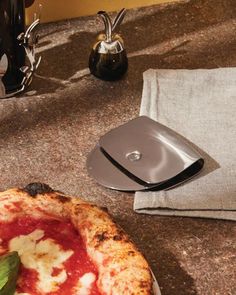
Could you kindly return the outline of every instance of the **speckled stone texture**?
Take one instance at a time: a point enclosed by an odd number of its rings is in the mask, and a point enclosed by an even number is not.
[[[208,68],[236,66],[236,0],[195,0],[130,10],[121,28],[129,57],[129,70],[124,79],[116,82],[104,82],[90,75],[87,67],[90,50],[96,35],[103,27],[101,21],[95,16],[79,18],[74,20],[44,25],[41,27],[39,50],[43,60],[29,91],[19,97],[0,101],[0,189],[4,190],[11,187],[22,187],[31,182],[44,182],[56,189],[72,195],[78,195],[99,205],[108,207],[114,218],[130,235],[145,255],[157,278],[163,295],[231,295],[236,294],[235,280],[236,258],[236,224],[228,221],[136,215],[132,209],[133,195],[109,190],[95,183],[88,175],[86,169],[86,157],[102,134],[138,115],[142,89],[142,73],[149,68]]]

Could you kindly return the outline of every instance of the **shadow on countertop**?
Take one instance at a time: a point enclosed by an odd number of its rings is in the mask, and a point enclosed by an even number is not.
[[[103,27],[88,31],[76,32],[76,27],[81,25],[81,20],[90,22],[92,17],[68,21],[68,30],[64,22],[42,26],[41,49],[52,44],[52,40],[57,40],[53,47],[42,51],[42,62],[35,78],[28,92],[16,98],[1,101],[0,120],[1,146],[4,154],[1,183],[2,187],[40,177],[67,190],[72,186],[74,191],[98,200],[97,196],[119,217],[117,221],[135,240],[148,260],[162,289],[162,295],[185,295],[208,294],[215,294],[213,288],[219,288],[217,273],[219,269],[219,278],[225,267],[228,276],[233,248],[232,226],[229,222],[206,220],[145,216],[135,214],[132,210],[132,198],[117,193],[117,201],[113,201],[116,195],[104,189],[100,188],[87,177],[84,166],[86,154],[95,142],[100,134],[115,125],[138,114],[139,105],[142,89],[142,73],[149,68],[183,68],[192,69],[236,66],[236,28],[235,24],[236,12],[235,0],[216,1],[212,0],[193,0],[167,5],[160,5],[132,10],[127,13],[134,16],[120,27],[129,56],[129,67],[127,75],[118,82],[104,82],[90,75],[87,68],[89,53],[98,31]],[[226,281],[221,282],[221,291],[228,286],[233,289],[233,275],[228,285]],[[204,271],[213,277],[207,289],[209,277],[203,277]],[[51,34],[55,37],[45,34],[48,26],[52,27]],[[189,251],[188,257],[182,254],[184,250]],[[68,41],[62,45],[61,36]],[[39,144],[41,139],[45,145]],[[112,201],[107,197],[111,195]],[[16,153],[17,148],[20,152]]]
[[[234,268],[232,268],[226,263],[231,263],[231,256],[234,251],[234,244],[229,244],[225,247],[227,239],[227,234],[232,234],[235,222],[200,218],[151,216],[143,214],[136,214],[131,210],[115,219],[117,223],[125,229],[145,256],[148,261],[161,288],[162,295],[186,295],[209,294],[217,294],[218,291],[224,294],[229,286],[229,294],[233,294],[230,290],[230,281],[229,277],[224,277],[224,272],[230,273],[234,278]],[[205,285],[196,284],[196,277],[200,278],[205,281]],[[223,283],[222,278],[226,279]],[[129,221],[126,220],[129,215]],[[228,281],[228,285],[224,283]]]
[[[41,52],[42,61],[34,80],[25,96],[25,100],[21,100],[21,109],[28,108],[27,114],[17,106],[12,112],[0,119],[0,129],[2,137],[14,134],[28,126],[33,129],[38,122],[48,124],[56,119],[61,119],[69,114],[83,115],[92,108],[104,108],[111,99],[116,103],[131,95],[141,97],[142,85],[142,73],[149,68],[184,68],[191,69],[236,66],[236,28],[234,21],[236,14],[236,8],[234,0],[219,1],[209,0],[196,1],[192,0],[168,5],[158,5],[129,11],[133,16],[132,20],[125,23],[121,26],[121,32],[124,37],[129,58],[129,67],[127,75],[121,80],[113,82],[107,82],[99,80],[90,74],[87,65],[91,46],[95,39],[97,33],[86,32],[86,25],[84,31],[73,33],[75,28],[79,26],[82,19],[85,23],[86,18],[67,21],[66,30],[63,22],[49,25],[53,28],[48,36],[46,32],[47,25],[42,26],[42,46],[51,42],[51,34],[56,34],[53,40],[58,40],[55,46]],[[64,37],[68,35],[66,43],[60,45],[62,32]],[[35,103],[29,103],[31,96]],[[54,96],[62,90],[66,92]],[[88,17],[88,22],[95,17]],[[18,116],[21,111],[23,116]],[[7,108],[7,101],[4,102]],[[101,30],[102,26],[96,30]]]
[[[222,1],[220,3],[213,0],[203,0],[199,1],[189,1],[165,6],[161,9],[155,9],[150,13],[151,8],[142,8],[147,11],[147,15],[124,23],[121,27],[121,32],[124,38],[128,54],[133,54],[129,59],[129,73],[127,79],[133,84],[139,84],[142,80],[142,72],[149,68],[210,68],[229,65],[231,57],[235,53],[236,41],[236,37],[232,40],[227,40],[228,35],[224,36],[224,31],[227,27],[227,22],[236,17],[236,7],[233,0]],[[95,40],[97,33],[86,32],[86,27],[83,32],[74,33],[69,36],[67,43],[60,45],[60,31],[57,31],[58,37],[58,45],[42,52],[42,63],[38,71],[38,75],[46,79],[36,78],[31,88],[37,87],[37,94],[49,93],[58,89],[67,87],[62,81],[78,82],[84,76],[77,78],[72,78],[75,74],[87,68],[91,47]],[[192,37],[193,33],[195,37],[199,34],[200,37],[196,48],[188,47],[188,36]],[[217,26],[219,26],[217,41],[213,38],[209,41],[208,31]],[[208,39],[206,51],[201,46],[202,40]],[[154,46],[159,46],[154,53],[149,53],[148,48]],[[136,51],[142,51],[140,55],[135,56]],[[68,30],[69,34],[72,25],[76,23],[72,22]],[[180,46],[182,50],[174,50]],[[170,44],[160,45],[166,42]],[[179,40],[184,37],[185,41]],[[225,55],[222,59],[221,53]],[[224,24],[226,28],[221,28]],[[192,46],[195,47],[194,40]],[[43,38],[42,42],[46,42]]]
[[[134,222],[127,227],[127,221],[122,218],[115,219],[119,224],[123,226],[130,235],[134,229],[134,225],[136,227],[135,231],[139,233],[135,236],[134,241],[137,245],[142,245],[142,240],[146,241],[150,241],[149,244],[145,245],[145,249],[139,249],[144,253],[146,253],[145,257],[148,261],[151,268],[157,280],[161,290],[161,295],[198,295],[194,280],[191,276],[181,265],[180,261],[168,248],[169,241],[170,237],[174,238],[176,236],[173,232],[173,219],[169,223],[169,228],[164,229],[162,225],[168,224],[169,217],[165,217],[163,221],[156,226],[146,229],[143,226]],[[137,215],[133,217],[137,222],[140,215]],[[150,219],[150,216],[141,216],[147,218],[145,219]],[[163,238],[163,235],[169,235],[169,237]],[[166,246],[163,242],[163,240],[167,242]],[[181,224],[179,221],[176,223]],[[158,216],[154,217],[158,219]],[[151,218],[153,219],[153,215]]]
[[[166,5],[159,5],[128,11],[132,16],[132,20],[125,23],[121,26],[121,32],[124,37],[129,58],[129,68],[127,74],[123,79],[113,82],[107,82],[99,80],[90,74],[87,65],[91,47],[96,37],[97,33],[86,32],[86,26],[84,31],[73,33],[75,28],[80,26],[81,20],[86,23],[87,18],[81,18],[69,21],[53,24],[49,25],[53,28],[48,36],[46,32],[47,24],[42,26],[42,35],[41,46],[51,43],[51,34],[56,34],[53,40],[58,40],[55,46],[41,52],[42,60],[36,76],[25,97],[19,104],[16,97],[14,110],[0,119],[0,130],[2,137],[17,133],[27,127],[33,128],[37,123],[50,124],[56,119],[61,120],[69,114],[83,116],[92,108],[104,108],[112,100],[117,103],[131,96],[141,97],[142,87],[142,73],[149,68],[184,68],[191,69],[236,66],[236,27],[234,21],[236,14],[236,8],[234,0],[219,1],[209,0],[201,0],[199,1],[187,1]],[[66,43],[61,44],[62,30],[64,38],[68,35]],[[4,106],[9,107],[6,99],[1,110],[5,113]],[[97,17],[88,17],[89,22]],[[28,112],[23,112],[26,107]],[[101,31],[101,27],[95,30]],[[64,93],[58,94],[61,90]]]
[[[161,287],[161,295],[170,295],[174,294],[183,295],[198,295],[195,285],[194,280],[181,266],[178,260],[171,252],[164,248],[158,247],[158,251],[159,253],[157,258],[160,262],[158,266],[153,266],[155,269],[158,268],[158,270],[155,275]]]

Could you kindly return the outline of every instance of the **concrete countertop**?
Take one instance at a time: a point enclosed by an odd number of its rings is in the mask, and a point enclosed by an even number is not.
[[[72,195],[77,195],[108,208],[116,221],[125,229],[145,255],[155,273],[163,295],[215,295],[236,294],[235,279],[236,228],[235,223],[229,221],[137,215],[132,211],[133,194],[123,193],[106,189],[98,185],[88,176],[85,165],[87,155],[102,134],[138,115],[142,89],[142,73],[149,68],[208,68],[236,66],[236,9],[235,0],[216,1],[212,0],[200,0],[129,10],[121,29],[129,56],[129,70],[124,79],[116,82],[104,82],[90,75],[87,67],[90,50],[96,35],[102,28],[101,22],[95,15],[41,26],[39,50],[42,57],[42,63],[32,84],[26,93],[18,97],[0,101],[0,190],[16,186],[22,187],[31,182],[44,182],[56,189]]]

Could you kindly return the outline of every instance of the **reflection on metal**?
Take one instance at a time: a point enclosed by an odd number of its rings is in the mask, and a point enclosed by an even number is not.
[[[4,54],[1,59],[0,62],[0,98],[5,96],[6,94],[6,92],[5,87],[2,81],[2,78],[6,72],[8,67],[8,60],[6,54]]]
[[[37,69],[40,63],[41,59],[41,57],[40,56],[37,60],[35,54],[35,49],[38,42],[39,37],[35,30],[38,26],[40,22],[41,6],[40,4],[39,9],[38,18],[35,13],[33,23],[28,27],[26,31],[19,34],[17,38],[19,45],[23,47],[25,51],[26,59],[26,64],[20,68],[20,70],[23,74],[23,78],[21,82],[20,86],[16,91],[10,92],[5,91],[5,94],[0,92],[0,98],[6,98],[17,95],[18,94],[25,90],[26,87],[31,83],[33,75]],[[0,76],[1,80],[0,83],[4,85],[2,81],[2,78],[7,70],[7,66],[5,69],[3,74],[1,76],[1,69],[2,67],[0,65]]]
[[[19,40],[20,45],[24,47],[26,54],[27,59],[28,57],[29,64],[21,68],[22,72],[25,74],[25,78],[22,82],[22,83],[24,87],[28,86],[31,81],[33,73],[36,71],[40,63],[41,59],[41,57],[39,57],[36,61],[35,54],[35,48],[38,42],[38,35],[34,32],[35,28],[39,25],[40,21],[39,17],[29,26],[25,33],[20,34],[17,39]]]
[[[126,154],[126,158],[130,160],[131,161],[137,161],[141,159],[142,155],[139,151],[134,151]]]
[[[142,116],[112,130],[100,138],[99,143],[90,154],[87,161],[87,166],[89,174],[96,179],[98,183],[113,189],[128,191],[147,190],[163,190],[177,185],[191,178],[203,168],[204,161],[202,158],[188,142],[172,130],[161,124],[147,117]]]
[[[8,62],[6,54],[4,54],[1,59],[0,62],[0,77],[2,77],[5,73],[7,70],[8,66]]]
[[[153,278],[153,287],[152,285],[153,289],[152,287],[153,291],[153,295],[161,295],[161,292],[157,281],[152,271],[153,270],[150,270]]]
[[[115,31],[119,26],[124,18],[127,10],[123,8],[117,15],[113,23],[109,15],[104,11],[99,11],[98,14],[102,19],[104,23],[105,30],[105,34],[99,34],[93,47],[89,59],[89,68],[91,73],[97,77],[104,80],[115,80],[120,78],[124,75],[128,68],[128,61],[126,51],[124,46],[124,42],[120,34],[115,33]]]

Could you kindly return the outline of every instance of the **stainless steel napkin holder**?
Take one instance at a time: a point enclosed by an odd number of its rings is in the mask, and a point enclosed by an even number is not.
[[[87,161],[87,168],[89,173],[97,182],[106,187],[113,189],[124,191],[157,190],[164,190],[175,186],[191,178],[200,171],[204,164],[204,161],[200,154],[182,137],[172,130],[165,126],[145,116],[141,116],[126,123],[110,131],[100,138],[98,143],[89,155]]]

